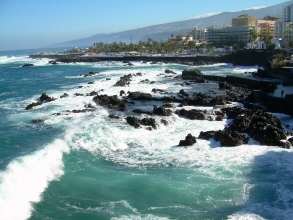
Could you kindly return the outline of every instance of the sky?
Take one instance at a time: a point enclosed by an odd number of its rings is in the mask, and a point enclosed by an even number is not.
[[[233,11],[257,7],[267,6],[284,2],[284,0],[0,0],[0,50],[29,49],[50,46],[56,43],[87,37],[99,33],[108,33],[126,30],[150,25],[182,20],[219,12],[228,11]]]

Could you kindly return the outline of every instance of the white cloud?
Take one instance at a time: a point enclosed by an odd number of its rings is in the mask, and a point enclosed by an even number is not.
[[[208,13],[196,16],[192,17],[192,19],[196,19],[208,17],[222,13],[220,12],[211,12],[209,13]]]
[[[255,10],[265,8],[268,6],[266,5],[263,5],[259,6],[255,6],[245,9],[248,10]]]

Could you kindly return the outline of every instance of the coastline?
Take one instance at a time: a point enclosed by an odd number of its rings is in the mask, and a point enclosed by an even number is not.
[[[25,205],[26,216],[31,215],[33,220],[39,216],[54,218],[62,216],[65,220],[76,215],[87,217],[93,213],[98,217],[110,219],[125,216],[125,218],[150,216],[154,218],[164,217],[172,219],[186,217],[192,219],[195,214],[200,219],[211,218],[227,218],[243,211],[253,214],[266,217],[266,212],[261,209],[257,211],[249,211],[249,207],[258,204],[252,199],[245,199],[243,192],[252,197],[257,193],[261,194],[262,190],[250,191],[248,184],[254,185],[256,189],[267,186],[262,184],[265,179],[255,180],[259,175],[245,177],[249,170],[262,169],[259,161],[265,161],[272,166],[278,165],[277,174],[287,165],[282,156],[278,157],[278,152],[287,153],[286,158],[291,159],[287,146],[276,146],[279,142],[273,142],[274,146],[251,140],[247,144],[246,133],[259,133],[258,128],[253,126],[242,134],[233,127],[228,129],[231,121],[243,114],[251,121],[251,114],[256,115],[261,119],[268,117],[265,125],[272,124],[278,135],[278,121],[282,119],[285,133],[292,128],[285,127],[290,123],[279,116],[245,104],[255,86],[245,83],[240,87],[222,80],[217,81],[206,78],[216,71],[233,72],[237,75],[249,76],[244,72],[257,71],[250,68],[227,65],[210,65],[197,67],[209,75],[182,72],[185,66],[175,64],[132,62],[128,63],[118,62],[50,64],[48,60],[30,60],[38,65],[24,67],[20,66],[31,61],[27,59],[22,62],[7,65],[22,76],[12,83],[27,86],[34,91],[27,97],[14,100],[7,99],[5,105],[16,109],[22,114],[13,115],[13,111],[8,110],[9,125],[24,123],[19,129],[26,127],[34,132],[42,131],[46,134],[54,127],[64,126],[64,137],[62,132],[52,135],[53,139],[60,138],[61,142],[49,141],[39,147],[46,148],[46,160],[33,151],[30,157],[13,158],[10,167],[15,169],[4,169],[2,175],[5,180],[11,177],[21,179],[24,173],[30,174],[29,183],[39,177],[44,184],[39,188],[35,187],[33,192],[36,197],[18,197],[27,188],[22,185],[0,185],[3,192],[7,192],[6,187],[17,188],[17,193],[6,193],[4,203]],[[282,179],[276,175],[276,181],[285,188],[288,181],[285,174]],[[134,187],[138,195],[144,195],[144,207],[140,206],[142,200],[132,194]],[[213,208],[215,204],[221,209],[227,207],[227,211],[220,213],[218,208]],[[218,192],[220,188],[224,195],[210,193],[211,189]],[[13,215],[8,208],[2,211],[8,216]],[[39,160],[44,161],[44,169],[37,169],[40,164]],[[35,103],[32,109],[24,110],[30,103]],[[37,141],[39,137],[30,136],[30,142]],[[31,87],[28,81],[35,81],[37,86]],[[199,204],[190,202],[203,197]],[[280,210],[270,203],[271,210]],[[268,140],[274,141],[274,132]],[[240,201],[241,206],[235,205],[235,201]],[[94,207],[92,213],[87,207]],[[146,194],[146,189],[154,189]],[[187,205],[178,207],[178,203]],[[2,86],[8,82],[3,80]],[[203,200],[208,202],[202,206]],[[14,135],[19,135],[18,129]],[[20,161],[16,166],[14,161]],[[20,89],[15,92],[23,93]],[[159,206],[164,208],[152,209]],[[277,219],[281,215],[276,213]],[[228,146],[242,144],[241,146]],[[265,89],[270,91],[271,87]]]

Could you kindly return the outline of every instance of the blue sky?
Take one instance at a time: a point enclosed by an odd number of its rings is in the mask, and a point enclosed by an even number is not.
[[[187,19],[206,14],[225,11],[231,11],[255,7],[271,5],[283,2],[282,0],[0,0],[0,50],[32,48],[44,47],[55,43],[84,37],[99,33],[108,33],[156,24]]]

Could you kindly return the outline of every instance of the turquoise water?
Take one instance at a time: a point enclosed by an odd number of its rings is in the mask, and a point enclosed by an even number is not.
[[[0,57],[0,205],[0,219],[8,220],[29,219],[38,220],[49,219],[63,220],[80,219],[84,220],[99,219],[284,219],[293,219],[293,173],[292,168],[293,158],[292,151],[260,146],[252,141],[249,145],[233,148],[220,148],[214,143],[200,141],[191,149],[180,149],[175,147],[178,142],[190,132],[195,135],[204,130],[222,129],[225,122],[190,121],[174,116],[168,117],[169,125],[159,127],[157,131],[136,130],[126,125],[124,120],[109,120],[107,110],[100,107],[94,113],[78,114],[63,114],[58,117],[51,114],[68,110],[80,109],[86,104],[91,103],[91,97],[77,97],[73,94],[77,92],[85,93],[94,90],[104,89],[104,93],[115,94],[121,90],[112,86],[122,74],[142,72],[143,76],[134,80],[126,90],[150,92],[153,87],[160,88],[177,93],[182,87],[160,75],[167,67],[179,73],[186,67],[180,65],[150,64],[134,63],[134,67],[128,67],[121,63],[49,65],[47,60],[32,60],[23,56],[11,57],[10,53],[8,57]],[[29,112],[24,110],[25,106],[39,96],[43,91],[57,98],[66,91],[70,97],[46,104]],[[221,74],[225,73],[240,74],[254,69],[221,64],[212,66],[200,67],[206,74]],[[91,71],[100,72],[94,78],[84,78],[79,75]],[[205,91],[216,85],[198,86],[192,89],[199,91]],[[140,80],[147,79],[156,81],[155,85],[140,84]],[[20,68],[23,63],[35,63],[33,68]],[[30,120],[43,118],[45,123],[33,124]],[[291,122],[292,118],[281,114],[282,119]],[[86,84],[94,80],[94,84]]]

